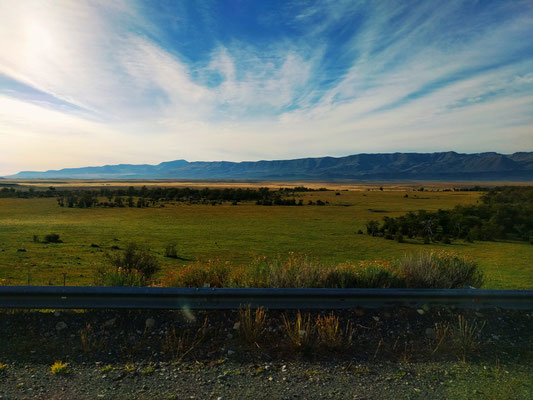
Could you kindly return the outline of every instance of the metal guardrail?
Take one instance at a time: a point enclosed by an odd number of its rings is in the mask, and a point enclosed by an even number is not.
[[[0,308],[21,309],[220,309],[235,309],[250,304],[253,308],[262,306],[269,309],[328,309],[406,307],[439,306],[480,309],[492,308],[533,310],[533,290],[430,289],[313,289],[259,288],[170,288],[144,287],[73,287],[33,286],[0,286]]]

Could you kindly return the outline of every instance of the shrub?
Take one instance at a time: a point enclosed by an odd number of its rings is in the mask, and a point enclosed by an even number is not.
[[[306,287],[322,287],[323,275],[324,267],[301,255],[297,255],[291,252],[288,258],[284,259],[280,257],[273,259],[262,257],[255,260],[249,272],[250,277],[249,284],[258,287],[291,288]]]
[[[144,286],[160,268],[157,258],[150,253],[148,249],[142,247],[135,243],[129,243],[123,254],[107,254],[106,257],[110,265],[105,267],[98,268],[96,271],[95,281],[97,285],[114,286]]]
[[[68,363],[65,363],[60,361],[56,361],[50,368],[51,369],[51,373],[55,375],[65,375],[70,373],[70,370],[66,367],[68,367]]]
[[[480,287],[483,282],[483,273],[479,269],[477,263],[466,258],[463,258],[454,253],[448,252],[430,252],[406,256],[401,262],[399,266],[399,272],[408,287],[413,288],[440,288],[444,289],[459,288],[467,286]]]
[[[50,234],[45,235],[44,240],[45,243],[62,243],[62,239],[61,241],[60,238],[59,234],[54,233],[50,233]]]
[[[178,271],[174,271],[168,274],[163,278],[162,283],[164,286],[177,287],[227,287],[235,284],[230,275],[231,269],[228,263],[221,263],[210,259],[207,263],[196,262]]]
[[[169,243],[165,248],[165,257],[174,258],[178,258],[177,247],[176,249],[177,245],[174,243]]]
[[[128,243],[123,254],[109,255],[107,257],[112,266],[118,269],[120,268],[128,272],[135,272],[139,273],[149,280],[160,268],[159,263],[155,256],[151,254],[147,248],[142,247],[136,243]]]
[[[419,288],[460,288],[466,286],[480,287],[482,283],[483,276],[476,263],[447,252],[430,252],[407,256],[396,265],[386,261],[368,261],[355,264],[341,264],[334,266],[317,263],[304,256],[291,253],[287,259],[260,257],[249,266],[233,266],[228,263],[212,261],[205,263],[197,262],[179,270],[168,273],[162,280],[162,285],[172,287],[258,287],[291,288],[398,288],[406,287]]]
[[[391,265],[384,262],[374,261],[376,262],[363,262],[355,265],[349,264],[342,264],[336,267],[330,269],[324,272],[324,279],[321,287],[332,288],[379,288],[400,287],[404,286],[397,273]]]

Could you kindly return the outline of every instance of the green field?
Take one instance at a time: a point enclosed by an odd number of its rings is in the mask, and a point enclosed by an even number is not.
[[[94,268],[105,262],[104,253],[113,251],[112,246],[125,247],[126,243],[133,241],[145,244],[160,257],[163,267],[161,274],[196,260],[204,261],[214,259],[235,264],[244,264],[261,255],[286,255],[290,252],[302,253],[326,263],[382,259],[395,260],[407,253],[434,248],[450,250],[475,259],[486,274],[486,288],[533,288],[533,246],[525,242],[483,242],[467,243],[459,240],[450,245],[438,244],[425,245],[412,239],[402,243],[357,233],[359,229],[364,231],[366,222],[371,219],[381,220],[383,216],[397,216],[409,211],[451,208],[457,204],[475,204],[481,194],[476,192],[365,190],[359,191],[323,191],[299,193],[304,202],[320,200],[330,202],[325,206],[257,206],[253,204],[225,205],[191,205],[176,203],[160,208],[98,208],[84,209],[59,207],[54,199],[22,199],[10,198],[0,199],[0,278],[9,284],[25,284],[29,278],[31,284],[62,284],[65,272],[67,284],[74,285],[92,284]],[[58,233],[64,242],[60,244],[45,244],[32,241],[35,234],[41,237],[52,232]],[[168,259],[163,256],[165,245],[176,242],[179,253],[185,260]]]

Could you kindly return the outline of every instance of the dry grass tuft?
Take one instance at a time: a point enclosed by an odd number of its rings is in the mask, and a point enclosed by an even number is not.
[[[166,333],[163,344],[163,351],[171,357],[175,361],[180,361],[195,350],[201,343],[205,341],[208,331],[208,321],[206,316],[203,323],[195,332],[190,329],[186,329],[179,331],[174,327],[170,328]]]
[[[311,318],[309,314],[305,314],[303,317],[299,310],[294,321],[285,316],[283,313],[282,318],[286,334],[290,344],[293,348],[307,350],[313,345],[313,326],[311,323]]]
[[[262,307],[257,308],[253,313],[249,304],[248,307],[244,309],[240,308],[239,313],[240,317],[239,324],[239,335],[249,344],[254,344],[259,347],[258,341],[265,329],[266,323],[266,318],[267,318],[265,309]]]

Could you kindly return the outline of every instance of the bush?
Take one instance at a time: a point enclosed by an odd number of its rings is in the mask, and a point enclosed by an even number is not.
[[[54,233],[50,233],[50,234],[45,235],[44,240],[45,243],[62,243],[62,239],[61,241],[60,238],[59,234]]]
[[[394,267],[389,263],[381,261],[352,264],[343,264],[335,266],[324,265],[311,261],[307,257],[291,253],[287,259],[278,258],[272,259],[265,257],[258,258],[252,265],[236,267],[229,264],[211,261],[204,263],[198,262],[187,266],[180,270],[169,273],[163,278],[162,285],[169,287],[261,287],[286,288],[353,288],[376,287],[382,288],[395,287],[403,287],[404,284]]]
[[[175,243],[169,243],[165,248],[165,257],[174,258],[178,258],[177,247]]]
[[[168,274],[164,277],[162,282],[163,286],[176,287],[225,287],[234,286],[234,283],[230,276],[230,265],[221,263],[211,260],[207,263],[196,262],[178,271],[174,271]]]
[[[128,272],[135,272],[139,273],[148,279],[152,277],[160,268],[159,263],[155,256],[150,253],[148,249],[141,246],[136,243],[128,243],[123,254],[118,254],[108,255],[107,257],[112,266],[117,269],[121,269]]]
[[[421,253],[414,255],[406,256],[399,266],[399,272],[408,287],[413,288],[438,288],[443,289],[462,288],[466,286],[481,287],[483,282],[483,274],[479,269],[477,263],[468,259],[460,257],[456,254],[448,252],[436,252],[432,251],[427,253]]]
[[[345,264],[334,267],[324,272],[324,278],[320,287],[331,288],[379,288],[402,287],[404,286],[398,275],[390,264],[378,262],[369,262],[353,265],[349,264]]]
[[[107,254],[106,257],[110,265],[97,269],[95,280],[96,284],[108,286],[144,286],[160,268],[157,258],[150,253],[148,249],[142,247],[135,243],[129,243],[123,254]]]
[[[452,253],[440,253],[430,252],[408,256],[396,265],[383,261],[367,261],[356,264],[324,265],[311,260],[304,256],[291,253],[287,259],[260,257],[249,266],[233,266],[228,263],[210,261],[206,263],[197,262],[166,275],[161,282],[164,287],[260,287],[283,288],[401,288],[405,287],[416,288],[461,288],[465,286],[482,286],[483,276],[475,262],[460,257]]]

